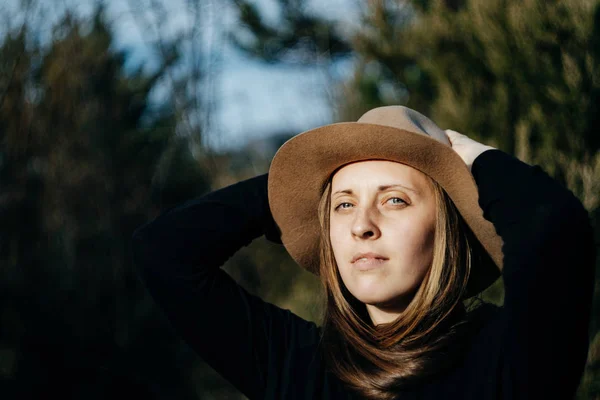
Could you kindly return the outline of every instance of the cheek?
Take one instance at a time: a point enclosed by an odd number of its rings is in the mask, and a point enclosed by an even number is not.
[[[336,266],[344,284],[348,285],[350,277],[349,265],[347,260],[352,252],[352,247],[353,245],[351,235],[349,235],[347,229],[339,224],[330,224],[330,239],[333,255],[336,262]]]
[[[424,224],[416,221],[403,224],[397,225],[391,241],[397,249],[399,256],[411,266],[415,261],[418,265],[426,263],[432,259],[435,235],[435,227],[430,224]],[[423,228],[421,229],[415,229],[415,226]]]
[[[423,264],[428,265],[432,262],[433,256],[435,233],[435,229],[428,229],[422,231],[412,239],[411,247],[413,252],[413,258],[420,261],[418,264],[423,265]]]
[[[343,243],[344,239],[344,229],[341,224],[332,222],[330,225],[329,233],[331,245],[333,250],[336,255],[340,252],[344,245]]]

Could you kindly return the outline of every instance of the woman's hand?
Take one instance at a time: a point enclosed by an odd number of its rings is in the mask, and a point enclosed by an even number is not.
[[[488,146],[478,142],[462,134],[452,130],[445,130],[446,135],[451,143],[453,148],[463,160],[471,172],[472,164],[477,157],[486,150],[495,149],[494,147]]]

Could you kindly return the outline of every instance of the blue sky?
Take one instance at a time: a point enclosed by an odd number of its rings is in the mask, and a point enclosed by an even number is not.
[[[186,0],[105,0],[107,15],[116,35],[116,48],[127,49],[130,55],[129,65],[143,65],[150,70],[155,66],[157,58],[151,44],[157,38],[147,29],[142,29],[141,20],[157,22],[157,13],[148,11],[145,6],[154,1],[166,5],[160,32],[165,38],[188,34],[200,22],[203,29],[198,32],[202,36],[198,41],[202,52],[218,55],[210,59],[199,57],[204,62],[212,62],[213,80],[212,90],[200,95],[210,96],[216,103],[214,123],[205,139],[213,148],[226,148],[237,147],[249,141],[283,131],[298,132],[332,122],[333,114],[332,82],[348,74],[351,67],[350,62],[341,63],[333,67],[308,67],[296,65],[272,66],[248,58],[220,38],[224,29],[235,25],[235,14],[226,1],[212,0],[201,0],[201,9],[192,8],[197,1]],[[97,1],[89,0],[40,1],[47,7],[37,13],[42,39],[44,35],[43,25],[48,27],[61,17],[66,8],[75,9],[79,15],[90,15]],[[325,15],[332,16],[337,14],[339,19],[346,19],[346,25],[352,24],[352,1],[345,0],[308,1],[310,9]],[[19,0],[9,0],[0,5],[0,15],[12,15],[3,26],[20,25],[19,13],[15,11]],[[278,12],[274,0],[256,0],[270,21],[276,23]],[[155,90],[154,96],[156,101],[170,94],[168,84]],[[183,61],[189,65],[195,60],[186,54]],[[198,19],[194,13],[200,11]]]

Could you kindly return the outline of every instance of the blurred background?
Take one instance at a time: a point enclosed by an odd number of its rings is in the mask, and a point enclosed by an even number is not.
[[[139,280],[131,259],[130,240],[133,230],[171,205],[267,171],[273,154],[286,139],[304,130],[331,122],[355,120],[369,108],[387,104],[405,104],[433,118],[441,127],[453,129],[512,154],[529,164],[538,164],[577,195],[589,211],[600,242],[600,0],[332,0],[314,1],[292,0],[3,0],[0,6],[0,398],[5,399],[40,398],[55,394],[67,399],[143,397],[149,399],[244,399],[238,392],[209,368],[177,338]],[[321,311],[318,281],[293,263],[283,248],[260,239],[240,251],[223,267],[251,292],[317,323]],[[596,287],[587,366],[576,399],[600,400],[600,263],[596,263]],[[481,296],[499,305],[504,299],[501,279]],[[555,300],[554,287],[547,290],[549,307]]]

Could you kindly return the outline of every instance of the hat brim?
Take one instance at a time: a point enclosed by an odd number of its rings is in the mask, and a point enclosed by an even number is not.
[[[292,138],[282,145],[274,157],[269,170],[268,193],[270,208],[274,219],[280,229],[282,242],[289,254],[300,266],[315,274],[319,273],[319,251],[320,225],[317,215],[319,202],[326,184],[332,173],[342,166],[353,162],[378,159],[399,162],[410,166],[431,177],[446,191],[465,221],[489,256],[489,262],[473,265],[467,289],[466,297],[478,294],[489,286],[499,277],[503,261],[501,237],[497,234],[492,223],[486,220],[478,203],[478,191],[473,176],[462,159],[451,147],[423,134],[388,126],[356,122],[343,122],[324,126],[304,132]]]

